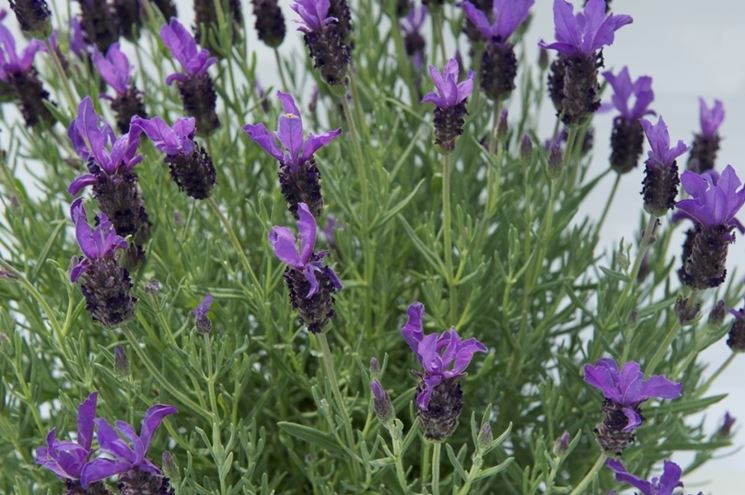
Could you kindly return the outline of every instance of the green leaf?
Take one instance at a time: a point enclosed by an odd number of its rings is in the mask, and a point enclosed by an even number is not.
[[[324,450],[340,455],[345,455],[345,451],[331,435],[313,428],[295,423],[282,421],[277,423],[278,427],[295,438],[305,441],[311,446],[316,446]]]

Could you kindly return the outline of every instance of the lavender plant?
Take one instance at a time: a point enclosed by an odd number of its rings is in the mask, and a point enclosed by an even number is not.
[[[556,39],[533,68],[528,56],[546,35],[531,28],[536,1],[413,2],[394,0],[297,0],[290,6],[269,0],[251,1],[262,46],[251,40],[247,2],[116,1],[9,2],[16,16],[0,15],[0,95],[4,110],[0,175],[0,493],[261,495],[284,493],[595,495],[632,486],[645,495],[673,495],[695,470],[732,445],[734,415],[712,432],[693,419],[726,396],[709,392],[718,375],[745,351],[745,314],[741,277],[726,256],[743,225],[736,219],[745,197],[735,165],[717,170],[716,151],[726,146],[723,104],[701,105],[701,122],[691,144],[673,139],[662,117],[651,123],[652,74],[632,80],[633,61],[605,59],[602,51],[632,19],[602,0],[589,0],[579,13],[565,0],[554,1]],[[640,221],[624,224],[626,241],[599,238],[610,203],[621,200]],[[597,78],[604,63],[614,115],[612,135],[591,134],[604,87]],[[599,184],[616,181],[602,214],[587,217],[579,210]],[[646,145],[649,149],[638,196],[615,198],[619,181],[633,181]],[[591,167],[592,143],[607,139],[612,153],[599,175]],[[704,363],[702,351],[728,345],[733,354],[723,363]],[[556,105],[557,119],[539,127],[541,104],[548,99]],[[676,160],[691,148],[687,171],[680,174]],[[695,453],[689,465],[675,464],[681,450]],[[654,27],[649,19],[636,19],[626,30]],[[675,239],[688,227],[682,247]],[[261,122],[278,122],[274,133]]]

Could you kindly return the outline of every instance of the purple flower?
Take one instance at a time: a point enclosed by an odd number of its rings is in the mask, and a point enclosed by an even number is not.
[[[601,391],[606,399],[620,405],[628,421],[622,431],[631,432],[641,424],[642,418],[635,408],[643,402],[654,397],[669,399],[674,399],[680,397],[683,385],[671,381],[661,375],[655,375],[645,380],[639,364],[632,361],[626,363],[620,371],[612,358],[602,358],[594,365],[584,365],[584,378],[585,382]]]
[[[401,334],[404,339],[416,356],[424,370],[423,387],[417,396],[416,401],[418,408],[422,410],[427,410],[431,396],[435,388],[444,381],[464,375],[465,370],[476,352],[487,352],[486,346],[474,338],[462,340],[454,327],[440,334],[434,333],[425,336],[423,332],[423,323],[424,305],[418,301],[408,306],[408,320],[401,330]]]
[[[174,73],[166,77],[166,84],[170,85],[175,81],[185,81],[192,77],[206,73],[209,67],[218,61],[215,57],[211,57],[208,50],[199,47],[195,40],[186,28],[174,17],[170,20],[169,24],[165,25],[161,28],[160,34],[164,43],[169,49],[174,57],[181,65],[185,73]]]
[[[670,166],[677,158],[688,150],[688,146],[680,139],[672,149],[670,146],[670,140],[668,128],[661,115],[658,120],[657,124],[653,124],[645,118],[641,122],[651,149],[648,153],[648,157],[647,164],[658,166]]]
[[[734,228],[740,224],[734,217],[745,202],[745,186],[741,187],[741,182],[732,166],[728,165],[718,179],[711,173],[698,174],[687,170],[681,175],[681,181],[690,198],[679,201],[676,206],[687,217],[705,226],[725,225]]]
[[[718,432],[719,436],[729,437],[732,432],[732,428],[736,421],[736,418],[727,411],[725,414],[722,424]]]
[[[147,118],[136,117],[132,119],[131,126],[143,132],[152,142],[157,149],[167,155],[186,155],[191,154],[195,147],[194,138],[196,127],[196,123],[195,118],[191,117],[187,118],[178,118],[172,127],[170,126],[159,117]]]
[[[430,74],[435,86],[435,91],[429,92],[422,98],[422,102],[434,103],[438,108],[451,108],[465,101],[471,95],[475,73],[470,70],[465,81],[458,82],[459,68],[458,60],[454,58],[449,60],[441,72],[437,70],[433,65],[429,67]]]
[[[649,107],[654,98],[654,93],[652,89],[652,78],[648,76],[642,76],[632,82],[628,69],[628,67],[624,67],[616,76],[610,71],[603,72],[603,75],[612,87],[614,92],[612,99],[612,104],[620,113],[620,115],[628,121],[633,121],[654,113]],[[635,100],[633,106],[630,106],[630,100],[633,96]]]
[[[150,446],[152,438],[165,417],[177,412],[176,407],[163,404],[156,404],[149,408],[142,421],[139,436],[135,431],[133,427],[124,421],[116,421],[116,430],[104,419],[98,417],[95,421],[98,442],[101,449],[113,458],[99,458],[92,461],[85,466],[81,475],[81,484],[85,489],[92,483],[131,470],[135,470],[156,475],[160,475],[160,470],[150,461],[145,457]]]
[[[325,26],[334,22],[338,22],[337,18],[329,16],[330,0],[296,0],[291,7],[302,19],[298,22],[298,30],[306,34],[321,30]]]
[[[71,204],[71,216],[75,224],[76,238],[79,246],[85,257],[73,266],[70,276],[71,281],[75,282],[95,260],[102,258],[119,249],[126,249],[128,245],[124,238],[118,235],[108,217],[101,212],[97,217],[97,226],[93,230],[89,225],[82,198],[78,198]]]
[[[329,277],[338,292],[342,287],[338,277],[332,269],[323,265],[322,260],[326,253],[324,252],[314,253],[316,238],[317,226],[316,221],[305,203],[298,203],[298,229],[300,241],[300,249],[298,250],[297,242],[294,234],[289,228],[281,226],[273,226],[269,234],[269,242],[277,258],[291,267],[303,273],[304,277],[310,285],[310,290],[304,297],[309,300],[319,291],[320,285],[317,278],[316,273],[323,273]]]
[[[426,40],[420,31],[426,19],[428,11],[426,6],[422,5],[416,5],[412,1],[409,12],[399,26],[404,34],[404,43],[407,54],[411,58],[416,71],[419,72],[423,66],[425,55]]]
[[[717,134],[718,130],[724,119],[725,113],[722,102],[719,100],[715,100],[713,108],[709,108],[703,98],[699,98],[701,135],[707,138],[711,138]]]
[[[606,466],[614,472],[616,480],[627,483],[641,491],[641,495],[672,495],[675,489],[684,485],[679,481],[682,474],[681,468],[673,462],[669,461],[664,461],[663,473],[660,478],[653,478],[649,481],[637,477],[629,473],[621,462],[615,459],[607,459]]]
[[[55,429],[50,430],[46,438],[47,445],[36,450],[36,462],[43,467],[50,470],[62,479],[75,480],[80,479],[82,471],[90,456],[93,438],[94,420],[96,415],[97,393],[93,392],[88,397],[78,408],[77,435],[75,442],[56,439]]]
[[[528,17],[530,9],[534,3],[534,0],[493,0],[492,9],[492,17],[495,22],[490,22],[486,14],[476,7],[469,1],[463,2],[463,8],[468,18],[478,29],[487,40],[499,42],[505,42]]]
[[[93,54],[93,60],[96,67],[104,81],[116,91],[120,95],[127,93],[131,80],[131,74],[132,68],[126,55],[121,51],[119,41],[109,47],[105,57],[96,49]]]
[[[204,334],[209,333],[212,329],[212,323],[208,316],[214,299],[210,293],[206,293],[198,305],[192,312],[195,318],[197,329]]]
[[[615,31],[628,24],[632,23],[633,19],[627,15],[606,14],[605,0],[588,0],[583,11],[575,15],[572,4],[566,0],[554,0],[553,6],[556,42],[548,44],[542,41],[538,44],[544,48],[553,49],[566,56],[589,55],[600,49],[613,43]]]
[[[33,64],[34,57],[38,51],[47,51],[43,42],[35,39],[28,43],[21,54],[16,51],[16,44],[13,36],[9,29],[0,23],[0,80],[7,80],[9,74],[26,72],[30,70]]]
[[[90,53],[90,45],[85,41],[85,37],[79,20],[77,16],[72,16],[70,22],[70,48],[76,56],[82,59]]]
[[[270,132],[262,123],[245,125],[243,129],[252,140],[284,166],[295,168],[310,160],[315,152],[322,147],[328,144],[341,134],[341,128],[317,136],[309,133],[308,139],[304,139],[302,118],[300,112],[291,95],[278,91],[278,97],[282,105],[284,114],[280,115],[276,133]],[[278,139],[281,149],[277,144]]]

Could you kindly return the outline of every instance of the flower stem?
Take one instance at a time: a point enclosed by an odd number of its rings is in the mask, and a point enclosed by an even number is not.
[[[391,436],[393,451],[395,458],[395,468],[397,480],[401,488],[403,493],[408,493],[408,485],[405,472],[403,465],[401,429],[400,423],[397,419],[388,423],[386,426]]]
[[[67,76],[55,49],[49,39],[45,40],[45,44],[59,78],[64,92],[70,106],[71,111],[75,111],[77,105]]]
[[[274,52],[276,63],[282,84],[285,91],[289,91],[290,88],[287,82],[281,58],[279,52],[278,48],[274,48]]]
[[[457,300],[454,279],[452,253],[453,249],[452,242],[452,224],[450,180],[451,170],[451,153],[446,153],[443,159],[442,182],[443,233],[443,244],[445,264],[447,275],[449,306],[449,318],[451,324],[455,324],[456,310]]]
[[[621,174],[617,173],[610,193],[607,199],[602,213],[596,227],[596,234],[599,234],[604,223],[619,186],[621,177]]]
[[[439,495],[440,493],[439,480],[440,482],[440,464],[441,448],[442,444],[439,442],[433,443],[432,458],[432,491],[433,495]]]
[[[595,463],[590,470],[569,495],[580,495],[586,493],[586,489],[594,480],[607,459],[605,452],[601,452],[600,456],[598,458]]]

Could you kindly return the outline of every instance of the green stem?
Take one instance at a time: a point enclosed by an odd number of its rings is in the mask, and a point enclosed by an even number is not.
[[[602,467],[605,463],[607,456],[604,451],[602,452],[590,470],[569,495],[581,495],[587,493],[585,490],[594,480]]]
[[[290,89],[289,85],[288,85],[278,48],[274,48],[274,52],[276,63],[284,91],[289,91]]]
[[[48,38],[45,42],[47,50],[52,59],[56,71],[61,81],[63,90],[70,106],[70,110],[74,111],[77,105],[76,100],[74,96],[67,76],[55,49],[50,40]]]
[[[673,341],[679,332],[682,326],[679,316],[673,315],[674,319],[661,344],[657,349],[647,366],[645,370],[649,375],[653,374],[666,352],[670,347]],[[682,311],[683,315],[691,309],[695,303],[695,291],[691,293],[684,288],[683,292],[683,297],[686,297],[686,306]]]
[[[433,443],[432,456],[432,491],[433,495],[439,495],[440,493],[439,480],[440,482],[440,464],[441,448],[442,444],[439,442]]]
[[[386,426],[391,436],[394,456],[395,456],[395,468],[397,480],[401,488],[403,493],[408,493],[408,484],[406,478],[405,470],[403,466],[402,450],[401,427],[397,428],[395,424],[398,420],[389,422]]]
[[[481,470],[482,461],[481,454],[477,454],[473,459],[471,468],[467,474],[467,478],[464,485],[460,489],[457,493],[457,495],[466,495],[470,492],[471,486],[473,482],[479,474]]]
[[[451,165],[451,153],[446,153],[443,159],[442,182],[443,233],[443,246],[448,288],[449,306],[449,318],[451,324],[455,324],[456,310],[456,299],[454,278],[452,253],[453,249],[452,242],[452,226],[451,197],[450,185]]]
[[[425,486],[429,478],[430,472],[430,451],[432,444],[428,441],[424,441],[424,447],[422,450],[421,475],[422,490],[425,490]]]
[[[732,352],[729,356],[719,367],[706,382],[701,386],[697,392],[698,395],[703,395],[708,389],[711,385],[721,374],[733,361],[736,357],[738,353]]]
[[[442,58],[442,62],[444,66],[447,62],[447,58],[445,42],[443,27],[444,21],[444,13],[441,9],[436,15],[435,26],[439,40],[440,51]]]
[[[621,175],[617,173],[610,193],[606,201],[603,211],[596,227],[596,234],[599,234],[608,214],[611,205],[613,201],[620,183]]]

